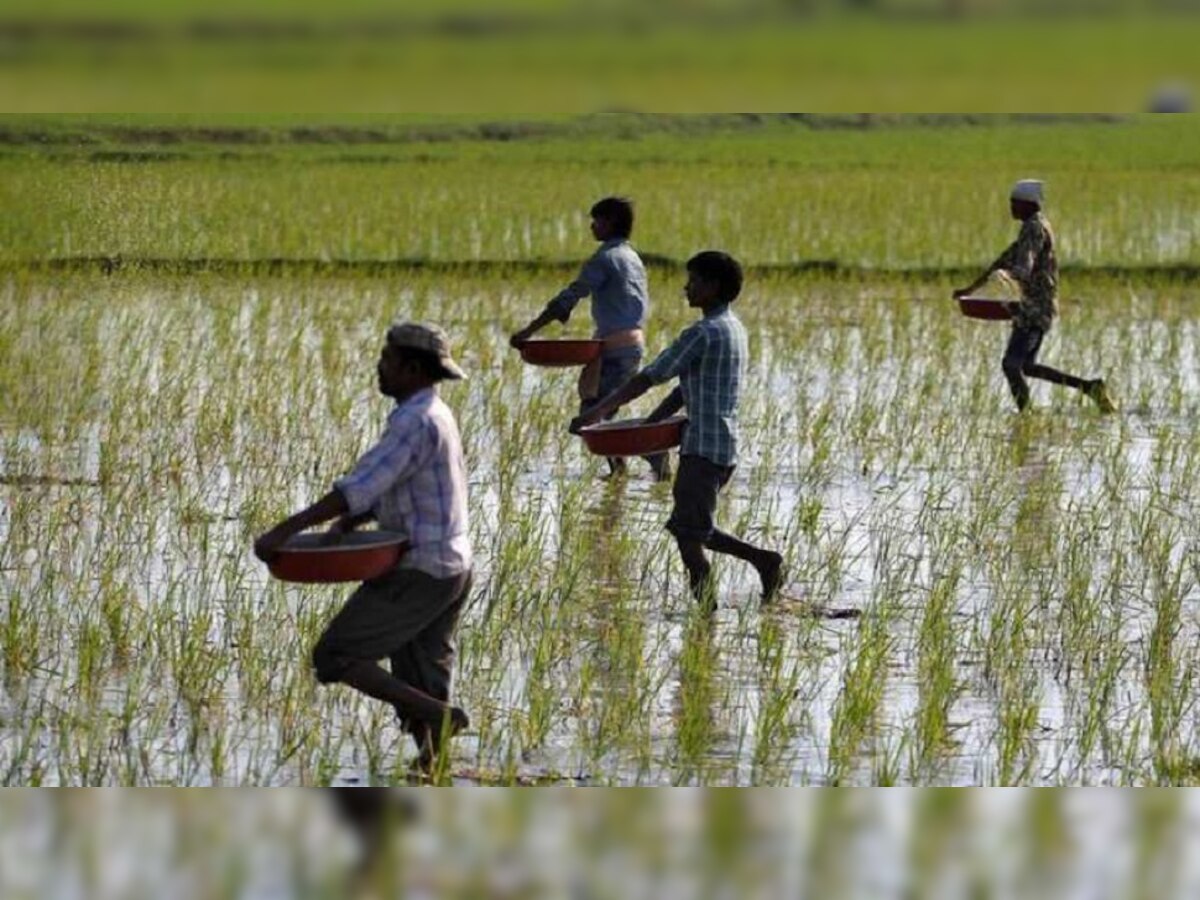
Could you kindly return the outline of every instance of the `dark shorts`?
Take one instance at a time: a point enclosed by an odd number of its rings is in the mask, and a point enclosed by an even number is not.
[[[721,466],[703,457],[695,455],[683,455],[680,460],[673,487],[674,507],[665,527],[677,540],[704,543],[710,539],[714,530],[714,520],[719,492],[729,480],[734,470],[734,466]]]
[[[374,662],[386,657],[390,659],[392,672],[398,679],[442,701],[448,700],[455,649],[453,634],[471,585],[472,573],[468,571],[442,580],[412,568],[396,568],[384,575],[361,584],[326,628],[314,648],[312,657],[317,679],[323,683],[337,682],[349,666],[362,660]]]

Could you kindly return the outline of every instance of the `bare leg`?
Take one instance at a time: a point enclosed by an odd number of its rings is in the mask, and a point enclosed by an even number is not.
[[[677,539],[680,554],[689,575],[689,583],[692,594],[705,612],[713,612],[716,608],[715,586],[712,577],[711,566],[704,552],[704,546],[701,542],[681,540]]]
[[[718,529],[714,529],[713,533],[705,546],[715,552],[733,556],[751,564],[758,572],[762,585],[762,598],[764,602],[770,602],[778,590],[782,577],[783,556],[776,552],[756,547]]]
[[[1003,366],[1003,370],[1010,387],[1011,392],[1019,410],[1023,410],[1028,407],[1030,400],[1030,388],[1023,376],[1023,367],[1019,362],[1013,365],[1006,356]]]
[[[1024,367],[1023,372],[1026,376],[1073,388],[1080,391],[1086,392],[1092,383],[1092,381],[1077,377],[1038,363],[1030,363]]]
[[[599,393],[593,397],[581,398],[578,410],[581,414],[594,405],[621,382],[621,378],[611,379],[607,381],[601,380]],[[606,457],[609,471],[606,478],[612,479],[624,476],[627,470],[626,460],[621,457]],[[610,421],[615,417],[615,413],[605,416],[605,421]],[[602,380],[604,371],[602,368]]]
[[[417,689],[440,703],[448,703],[450,695],[450,681],[455,653],[453,637],[459,615],[470,589],[471,581],[468,577],[455,600],[440,616],[424,628],[419,635],[392,655],[390,659],[392,677]],[[396,710],[404,728],[411,736],[418,752],[417,766],[428,772],[440,755],[443,735],[442,720],[431,721],[409,718],[399,706]],[[450,734],[459,730],[452,720]]]
[[[341,674],[340,681],[371,697],[392,704],[401,716],[408,719],[418,719],[436,727],[449,715],[452,730],[460,730],[470,723],[463,709],[439,701],[425,693],[397,679],[372,661],[359,660],[354,662]]]
[[[1103,413],[1115,412],[1117,407],[1108,392],[1104,379],[1084,379],[1041,364],[1027,364],[1023,372],[1030,377],[1073,388],[1083,393],[1094,401]]]
[[[1004,373],[1018,407],[1021,411],[1027,407],[1030,399],[1030,390],[1025,378],[1034,378],[1080,391],[1095,400],[1103,411],[1112,411],[1115,407],[1104,388],[1102,380],[1082,378],[1039,363],[1037,357],[1045,334],[1036,328],[1018,328],[1013,330],[1002,364]]]
[[[665,453],[661,453],[650,456],[644,457],[651,468],[655,481],[660,482],[668,481],[672,475],[669,454]]]

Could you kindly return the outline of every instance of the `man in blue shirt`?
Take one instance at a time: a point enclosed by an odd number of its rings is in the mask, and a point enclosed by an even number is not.
[[[633,204],[623,197],[606,197],[590,209],[592,235],[602,245],[584,265],[577,278],[554,297],[539,316],[511,337],[510,344],[517,348],[552,321],[567,322],[573,310],[583,298],[590,295],[595,337],[604,341],[601,359],[583,370],[579,382],[580,412],[591,406],[637,372],[644,353],[644,325],[649,303],[646,271],[641,259],[629,241],[634,221]],[[669,477],[666,453],[646,458],[658,480]],[[611,457],[608,461],[612,475],[624,472],[624,460]]]
[[[649,422],[666,418],[686,406],[688,418],[682,441],[679,470],[673,486],[674,508],[666,526],[676,539],[695,598],[707,612],[716,607],[710,567],[704,548],[750,562],[760,574],[764,603],[773,599],[782,579],[782,556],[777,552],[756,547],[715,528],[714,521],[718,493],[732,475],[738,455],[737,408],[748,356],[745,329],[729,307],[741,291],[743,276],[739,263],[723,251],[704,251],[687,262],[688,279],[684,291],[690,307],[701,309],[704,317],[683,331],[671,346],[635,376],[571,421],[571,432],[595,424],[655,386],[677,376],[680,383],[648,418]]]

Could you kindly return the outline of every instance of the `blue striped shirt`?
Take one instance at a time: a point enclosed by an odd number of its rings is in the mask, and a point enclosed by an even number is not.
[[[602,338],[617,332],[643,327],[649,303],[647,274],[641,258],[626,239],[620,238],[604,242],[593,256],[585,263],[576,279],[551,300],[547,307],[561,320],[565,322],[583,297],[590,295],[595,337]],[[640,356],[640,348],[630,347],[607,351],[605,356]]]
[[[410,396],[390,413],[382,438],[359,461],[349,474],[335,481],[334,487],[344,496],[351,516],[372,511],[381,528],[406,535],[410,546],[399,566],[419,570],[439,579],[455,576],[469,569],[472,562],[467,505],[467,480],[459,433],[453,413],[431,387]]]
[[[678,375],[689,422],[684,432],[680,453],[703,456],[718,465],[729,466],[737,463],[737,407],[748,360],[748,343],[744,327],[726,304],[709,311],[704,318],[689,327],[641,373],[658,385]]]

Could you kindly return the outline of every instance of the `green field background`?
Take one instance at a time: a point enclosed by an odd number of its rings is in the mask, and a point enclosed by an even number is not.
[[[1190,116],[1143,116],[1117,121],[922,120],[850,127],[765,117],[551,117],[501,125],[470,117],[291,118],[9,117],[0,118],[0,208],[0,259],[9,266],[82,256],[137,259],[570,263],[590,252],[586,210],[596,198],[611,193],[629,195],[638,205],[635,245],[651,258],[680,261],[700,247],[721,246],[751,264],[789,266],[820,262],[861,269],[897,271],[958,269],[988,262],[1015,230],[1007,211],[1007,189],[1016,177],[1040,177],[1047,181],[1048,213],[1059,234],[1061,259],[1067,268],[1190,267],[1200,263],[1200,121]]]

